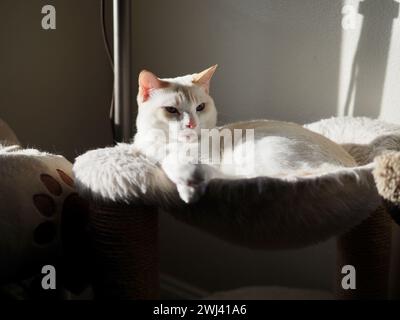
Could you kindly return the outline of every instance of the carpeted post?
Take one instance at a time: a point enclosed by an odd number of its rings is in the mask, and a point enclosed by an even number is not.
[[[106,205],[91,202],[90,206],[89,225],[89,232],[93,258],[93,267],[92,280],[95,299],[123,299],[127,300],[136,299],[157,299],[159,295],[159,269],[158,246],[158,217],[157,208],[118,204]]]
[[[337,243],[336,294],[336,299],[388,299],[388,285],[390,266],[391,234],[391,219],[384,208],[380,207],[365,221],[345,234],[339,237]],[[341,273],[342,269],[344,265],[351,265],[355,267],[356,275],[356,289],[348,289],[346,290],[342,288],[342,280],[345,275]]]

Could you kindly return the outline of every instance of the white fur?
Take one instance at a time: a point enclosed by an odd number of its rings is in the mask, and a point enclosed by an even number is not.
[[[170,79],[161,79],[169,83],[169,87],[151,91],[149,99],[143,102],[139,94],[137,100],[139,110],[136,123],[137,129],[137,133],[135,137],[135,145],[144,152],[149,144],[160,145],[159,141],[160,135],[158,134],[161,130],[165,137],[174,137],[181,138],[185,136],[185,126],[190,115],[196,121],[197,127],[192,131],[199,133],[200,128],[213,128],[216,123],[216,117],[217,115],[213,99],[207,93],[203,88],[192,83],[194,75],[187,75],[187,76]],[[173,121],[168,121],[159,110],[166,106],[176,106],[182,114]],[[200,103],[206,103],[206,112],[197,113],[195,109]],[[172,136],[168,133],[172,130]]]

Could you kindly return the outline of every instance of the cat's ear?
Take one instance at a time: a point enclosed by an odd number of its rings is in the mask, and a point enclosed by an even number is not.
[[[146,70],[142,70],[139,75],[138,83],[139,85],[139,95],[144,103],[149,98],[150,92],[151,90],[163,88],[168,87],[168,82],[160,80],[158,77],[151,72]]]
[[[218,65],[215,65],[201,72],[194,75],[192,81],[194,84],[202,86],[206,91],[208,94],[211,79],[216,70]]]

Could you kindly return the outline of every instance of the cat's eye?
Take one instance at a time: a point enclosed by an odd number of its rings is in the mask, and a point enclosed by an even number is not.
[[[178,109],[174,107],[164,107],[165,110],[170,113],[179,113]]]
[[[204,110],[205,106],[205,103],[200,104],[198,107],[197,105],[196,111],[199,112],[203,110]]]

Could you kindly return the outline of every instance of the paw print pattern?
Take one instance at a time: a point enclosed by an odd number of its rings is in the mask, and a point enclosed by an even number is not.
[[[40,246],[52,243],[57,238],[59,229],[55,220],[55,217],[57,213],[57,203],[58,205],[57,197],[61,197],[62,193],[68,190],[63,190],[63,186],[54,177],[49,174],[43,174],[40,175],[40,180],[46,188],[49,194],[45,193],[35,194],[32,199],[35,207],[42,216],[46,218],[44,222],[42,222],[34,229],[33,238],[34,242]],[[61,169],[57,169],[56,171],[62,182],[66,184],[68,187],[73,188],[73,179]]]

